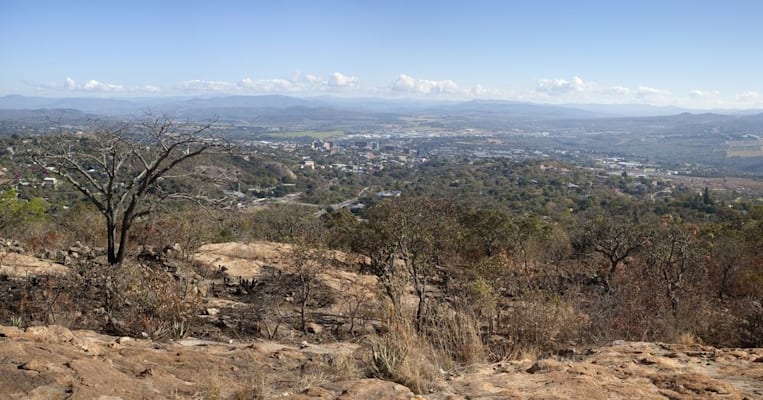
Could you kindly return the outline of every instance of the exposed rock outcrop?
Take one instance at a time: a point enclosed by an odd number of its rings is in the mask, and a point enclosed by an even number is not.
[[[268,393],[266,398],[383,400],[388,399],[587,399],[763,399],[763,349],[718,349],[710,347],[625,342],[609,345],[580,356],[539,360],[509,361],[480,367],[462,374],[444,373],[437,392],[416,396],[405,386],[338,370],[336,359],[352,356],[362,350],[359,345],[350,343],[292,346],[266,341],[247,343],[218,343],[194,339],[165,343],[100,335],[90,331],[72,331],[58,326],[36,327],[24,330],[0,326],[0,387],[7,399],[137,399],[230,398],[257,393]]]

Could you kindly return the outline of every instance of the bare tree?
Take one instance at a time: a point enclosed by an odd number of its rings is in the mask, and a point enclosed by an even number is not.
[[[210,123],[199,124],[179,123],[165,116],[150,117],[141,123],[99,124],[92,133],[62,134],[43,140],[33,156],[36,164],[57,174],[79,191],[95,206],[105,219],[107,230],[107,255],[109,264],[119,264],[124,260],[129,231],[135,221],[151,213],[162,200],[177,194],[162,190],[160,183],[165,176],[181,163],[223,143],[220,139],[207,135],[211,127]]]
[[[705,259],[706,250],[698,239],[697,227],[675,223],[670,219],[664,218],[660,227],[655,230],[646,246],[646,253],[645,258],[647,270],[664,288],[666,297],[670,300],[673,315],[677,317],[681,294],[687,291],[692,284],[703,280],[698,278],[701,272],[702,266],[700,260]]]
[[[733,277],[746,267],[750,263],[749,256],[754,253],[750,252],[748,245],[737,231],[730,231],[718,236],[710,245],[708,261],[713,273],[717,276],[717,295],[719,299],[723,299],[729,292],[729,287]]]
[[[316,248],[309,248],[302,244],[298,244],[293,247],[292,252],[294,272],[298,285],[297,301],[299,302],[300,318],[300,328],[303,333],[307,333],[307,315],[310,304],[314,299],[315,291],[319,283],[319,274],[328,261],[322,249]]]
[[[599,215],[584,226],[581,246],[590,248],[595,252],[601,254],[606,257],[609,265],[604,277],[604,281],[608,291],[612,290],[613,281],[619,265],[623,263],[626,259],[641,250],[644,244],[645,236],[642,227],[637,226],[622,218]]]
[[[355,249],[368,257],[370,261],[369,269],[378,277],[392,303],[393,309],[397,317],[402,316],[402,299],[407,283],[412,285],[417,298],[417,304],[415,320],[417,330],[421,329],[424,321],[428,303],[428,286],[439,270],[445,269],[445,264],[454,240],[455,212],[453,204],[449,202],[414,198],[405,198],[383,203],[372,209],[363,234],[358,236],[364,238]]]
[[[717,230],[710,237],[707,247],[708,253],[707,262],[709,269],[710,278],[707,283],[715,287],[718,299],[733,295],[734,287],[739,285],[740,280],[744,280],[745,272],[756,265],[756,258],[763,254],[763,248],[755,244],[761,234],[761,229],[753,224],[746,224],[728,223],[718,225]]]

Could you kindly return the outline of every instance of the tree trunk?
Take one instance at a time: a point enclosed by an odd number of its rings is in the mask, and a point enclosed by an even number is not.
[[[416,319],[416,331],[419,332],[422,330],[424,321],[424,313],[426,305],[426,296],[425,289],[423,288],[418,294],[419,299],[417,308]]]
[[[300,327],[302,332],[306,334],[307,334],[306,319],[306,301],[303,299],[300,306]]]
[[[117,257],[116,244],[115,246],[116,227],[112,219],[107,217],[107,257],[109,265],[113,265],[118,264]]]
[[[120,240],[118,249],[116,255],[114,264],[121,264],[124,259],[127,246],[128,238],[129,225],[123,225],[120,229]]]
[[[419,276],[417,272],[413,272],[414,287],[418,298],[418,302],[416,314],[416,320],[415,327],[417,332],[421,332],[423,327],[424,319],[424,315],[426,304],[426,279]]]
[[[394,316],[397,318],[402,318],[402,306],[401,295],[398,291],[395,286],[391,281],[391,277],[382,277],[381,281],[386,293],[392,304]]]
[[[307,325],[306,327],[307,318],[306,320],[307,314],[306,315],[309,298],[310,292],[309,284],[303,280],[302,297],[300,305],[300,319],[301,331],[307,335]]]
[[[605,277],[605,284],[607,293],[613,293],[613,287],[612,282],[620,260],[616,259],[610,258],[610,267]]]
[[[726,292],[730,275],[730,271],[732,267],[733,266],[729,265],[723,268],[723,270],[722,275],[719,286],[718,295],[718,299],[723,300],[724,296]]]

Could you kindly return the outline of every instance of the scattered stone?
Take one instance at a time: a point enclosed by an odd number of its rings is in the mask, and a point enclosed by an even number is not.
[[[47,385],[38,387],[33,390],[24,398],[28,400],[62,400],[67,399],[71,396],[67,388],[58,385],[52,384],[54,385]]]
[[[0,239],[0,252],[14,253],[19,254],[23,254],[27,252],[22,245],[17,240],[13,239]]]
[[[574,357],[577,353],[578,352],[574,349],[562,349],[557,352],[557,356],[564,358],[570,358]]]
[[[41,259],[28,254],[15,253],[11,252],[4,252],[0,248],[0,275],[7,277],[17,277],[28,278],[32,276],[51,275],[59,275],[68,272],[69,268],[59,264]]]
[[[657,362],[654,358],[650,357],[643,357],[639,359],[638,358],[638,363],[644,365],[653,365],[657,363]]]
[[[527,373],[534,374],[543,370],[543,368],[539,362],[535,362],[530,368],[526,370]]]
[[[323,328],[322,326],[318,324],[313,322],[309,322],[305,326],[308,333],[319,335],[323,332]]]
[[[85,338],[75,337],[72,342],[84,352],[94,356],[104,355],[105,351],[96,341],[90,338]]]
[[[114,341],[119,344],[124,344],[128,342],[134,340],[130,337],[124,336],[123,337],[119,337]]]

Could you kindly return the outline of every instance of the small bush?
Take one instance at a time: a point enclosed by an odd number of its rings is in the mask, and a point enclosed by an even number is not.
[[[742,347],[763,347],[763,306],[760,301],[751,300],[746,302],[743,307],[739,312],[741,319],[738,327],[739,345]]]
[[[385,335],[371,339],[369,343],[372,360],[370,372],[371,376],[392,381],[406,386],[416,393],[424,393],[433,388],[438,376],[437,357],[431,345],[417,335],[412,327],[404,323],[395,323]]]
[[[423,331],[427,340],[442,357],[444,363],[466,365],[477,363],[485,360],[485,350],[480,335],[480,326],[478,320],[468,314],[454,310],[449,307],[442,305],[431,311],[428,317]],[[454,365],[448,365],[447,369],[451,369]]]
[[[183,338],[189,331],[190,327],[198,313],[200,298],[190,287],[188,283],[162,270],[139,264],[135,265],[123,265],[104,277],[107,283],[105,287],[106,296],[105,307],[111,327],[116,334],[140,337],[146,335],[154,339]]]
[[[354,380],[361,377],[361,372],[358,366],[358,363],[353,354],[342,352],[331,355],[328,361],[329,368],[328,371],[334,381]]]
[[[55,324],[70,328],[76,326],[81,322],[83,314],[83,306],[72,292],[72,282],[65,279],[58,279],[54,277],[44,276],[40,278],[32,277],[18,282],[18,291],[11,294],[17,297],[14,310],[8,310],[14,314],[12,318],[14,325],[22,326],[29,326],[43,324]]]
[[[514,346],[512,353],[517,354],[536,349],[542,353],[549,353],[578,344],[589,324],[588,316],[574,307],[569,303],[557,298],[547,300],[543,299],[537,299],[515,302],[504,316],[504,334]]]

